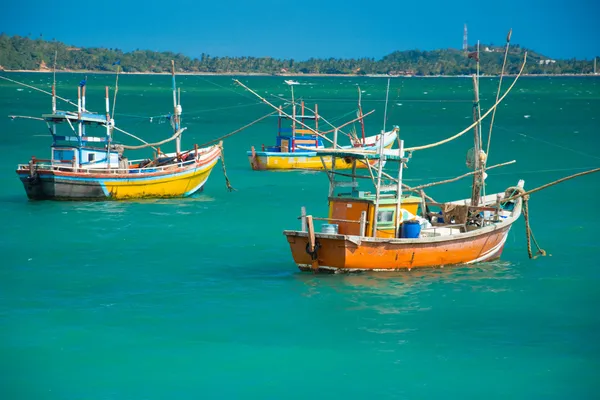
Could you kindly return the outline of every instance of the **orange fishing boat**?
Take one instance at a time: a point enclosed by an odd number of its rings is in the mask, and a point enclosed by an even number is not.
[[[495,104],[482,116],[479,106],[479,75],[473,75],[474,91],[473,124],[452,137],[433,144],[405,149],[404,141],[400,140],[399,149],[386,149],[380,145],[377,150],[365,149],[336,149],[313,149],[319,156],[333,158],[331,168],[327,171],[329,178],[328,217],[319,218],[308,215],[303,207],[301,215],[302,225],[300,230],[285,230],[284,234],[287,238],[294,261],[301,270],[336,272],[375,271],[393,271],[416,268],[469,264],[497,259],[501,256],[509,232],[514,222],[520,217],[523,207],[524,183],[521,179],[516,185],[501,192],[485,195],[486,170],[513,163],[512,161],[494,166],[486,166],[487,154],[483,149],[481,121],[492,112],[487,152],[496,108],[514,86],[525,66],[526,57],[520,71],[507,91],[500,97],[500,82]],[[403,169],[413,152],[441,145],[472,130],[474,134],[474,147],[467,151],[467,165],[473,171],[456,178],[411,188],[403,183]],[[470,198],[442,203],[436,202],[422,191],[426,187],[451,182],[470,175],[474,176]],[[336,171],[336,159],[352,162],[352,173]],[[386,162],[395,163],[397,175],[393,176],[383,171],[382,167]],[[358,187],[361,179],[372,182],[374,190],[365,192]],[[357,174],[357,164],[368,168],[370,174]],[[315,226],[315,221],[322,223],[320,233]],[[374,161],[378,168],[371,168]],[[417,197],[406,192],[417,193]]]
[[[503,199],[523,190],[523,181],[503,192],[480,197],[476,205],[469,199],[440,203],[428,201],[423,197],[402,194],[401,178],[394,185],[383,185],[381,168],[374,179],[375,193],[358,191],[357,175],[351,174],[351,180],[342,180],[350,174],[339,175],[330,170],[329,214],[327,218],[315,218],[303,212],[301,230],[285,230],[294,261],[301,270],[337,272],[372,271],[393,271],[406,269],[475,263],[500,258],[511,225],[520,217],[522,208],[521,197],[504,203]],[[400,151],[393,150],[378,154],[354,151],[319,150],[319,154],[335,157],[350,157],[355,163],[370,160],[396,161],[399,165],[398,172],[401,177],[403,163],[408,161]],[[352,187],[351,193],[337,193],[338,188]],[[320,232],[315,231],[315,221],[324,221]]]

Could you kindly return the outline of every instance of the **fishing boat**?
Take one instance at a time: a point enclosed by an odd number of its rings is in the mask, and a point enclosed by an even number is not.
[[[287,230],[283,232],[287,239],[294,261],[300,270],[335,272],[376,271],[393,271],[427,267],[435,267],[491,261],[501,256],[510,229],[523,212],[527,218],[524,181],[520,180],[513,186],[492,194],[485,194],[486,170],[514,163],[514,160],[493,166],[486,166],[492,127],[496,108],[514,86],[521,74],[526,61],[526,54],[521,69],[507,92],[499,99],[501,84],[500,80],[495,104],[482,117],[479,105],[479,63],[473,77],[474,91],[473,124],[450,138],[428,145],[404,149],[404,140],[399,140],[399,149],[386,149],[380,142],[378,150],[360,149],[314,149],[318,156],[333,158],[333,162],[327,173],[330,181],[328,199],[329,208],[327,217],[314,217],[301,208],[301,230]],[[415,151],[436,147],[456,138],[473,129],[475,146],[467,151],[467,164],[473,171],[456,178],[411,188],[403,183],[403,168]],[[467,198],[437,203],[422,190],[434,185],[452,182],[471,175],[473,179],[471,195]],[[336,159],[343,159],[355,165],[361,164],[369,168],[369,175],[359,175],[355,167],[350,174],[337,171]],[[481,121],[492,112],[487,152],[483,150]],[[396,163],[395,176],[385,172],[382,167],[384,161]],[[371,191],[360,190],[360,179],[372,182]],[[322,223],[321,231],[317,232],[315,221]],[[371,161],[377,162],[378,166],[373,172]],[[530,231],[527,221],[528,240]]]
[[[36,119],[46,122],[52,137],[50,158],[44,159],[34,157],[27,163],[18,165],[16,172],[24,187],[28,198],[38,200],[46,199],[63,200],[122,200],[126,199],[187,197],[201,190],[222,153],[222,145],[217,145],[201,148],[197,146],[187,151],[181,151],[181,135],[186,128],[181,126],[182,109],[180,99],[180,92],[176,89],[174,63],[172,65],[173,99],[173,114],[168,116],[174,132],[170,138],[154,144],[147,143],[137,146],[127,146],[113,141],[114,130],[129,134],[114,125],[114,102],[112,117],[109,111],[109,87],[105,88],[106,111],[102,114],[86,110],[86,83],[84,79],[78,88],[77,111],[62,111],[57,109],[56,83],[52,86],[52,112]],[[124,151],[151,147],[156,149],[152,158],[130,160],[125,156]],[[175,152],[163,153],[158,146],[175,139]],[[102,131],[101,135],[89,133]],[[118,89],[118,83],[115,88],[115,96]]]
[[[363,130],[361,136],[348,134],[350,145],[337,146],[337,148],[366,148],[366,149],[376,149],[381,141],[385,148],[391,148],[398,137],[399,128],[395,125],[392,130],[373,136],[365,136],[364,118],[372,113],[363,114],[360,104],[360,88],[359,88],[359,109],[358,109],[358,118],[336,127],[334,126],[328,131],[319,131],[319,122],[323,118],[318,114],[318,105],[315,105],[314,110],[308,109],[303,101],[300,102],[300,112],[299,115],[296,110],[297,106],[294,97],[293,85],[299,84],[293,81],[285,81],[290,87],[292,93],[292,114],[286,113],[281,106],[277,107],[237,80],[236,82],[276,110],[278,124],[275,145],[271,146],[262,145],[259,151],[254,146],[247,153],[250,164],[253,170],[324,170],[332,167],[332,158],[327,156],[321,156],[314,151],[326,148],[326,142],[333,143],[334,140],[337,142],[337,135],[342,132],[342,128],[350,124],[359,121]],[[337,169],[351,169],[353,166],[350,160],[337,160]],[[330,139],[326,135],[332,133],[336,139]],[[354,167],[361,169],[367,168],[361,164]]]
[[[381,145],[380,151],[319,149],[317,153],[322,156],[350,159],[353,164],[383,160],[397,163],[397,177],[392,184],[382,184],[386,174],[381,167],[372,176],[374,191],[360,191],[358,180],[369,177],[356,174],[336,173],[335,167],[328,171],[330,179],[328,217],[320,218],[307,215],[304,208],[301,213],[301,230],[284,230],[294,260],[300,270],[332,272],[381,271],[393,271],[423,267],[434,267],[490,261],[500,257],[509,231],[512,225],[520,216],[522,208],[521,198],[506,201],[510,196],[523,190],[523,181],[519,181],[517,185],[499,193],[478,197],[474,203],[471,198],[439,203],[429,201],[424,197],[403,193],[402,175],[404,163],[409,162],[403,150],[404,142],[400,140],[400,149],[385,150]],[[315,221],[324,221],[320,232],[316,232]]]

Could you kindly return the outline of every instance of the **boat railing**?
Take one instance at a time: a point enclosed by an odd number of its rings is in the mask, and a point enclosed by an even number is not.
[[[306,208],[301,206],[301,215],[297,218],[301,220],[301,231],[307,232],[314,229],[312,226],[313,221],[326,221],[329,223],[353,223],[360,224],[359,236],[365,236],[366,228],[368,223],[366,210],[361,212],[361,216],[359,220],[351,220],[331,218],[315,217],[306,214]]]
[[[85,168],[74,166],[72,161],[61,160],[34,159],[28,164],[18,164],[18,170],[53,171],[59,171],[76,173],[93,174],[107,173],[114,174],[124,173],[133,174],[155,173],[173,169],[174,167],[181,168],[194,164],[197,161],[193,159],[165,165],[134,168],[109,168],[105,167],[101,168]]]

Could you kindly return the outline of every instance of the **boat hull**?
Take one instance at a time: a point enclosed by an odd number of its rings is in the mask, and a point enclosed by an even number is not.
[[[318,171],[332,168],[332,156],[321,156],[309,148],[304,148],[295,152],[265,151],[256,151],[253,147],[252,150],[247,152],[248,159],[253,170],[316,170]],[[370,137],[369,136],[370,144],[363,148],[372,150],[376,150],[379,142],[377,140],[383,140],[383,144],[386,149],[391,149],[397,137],[397,132],[395,130],[386,133],[382,139],[379,135]],[[345,158],[335,157],[336,160],[335,169],[342,170],[352,169],[353,160],[349,157]],[[356,169],[366,169],[367,165],[365,161],[356,162]],[[372,167],[377,164],[377,160],[370,160],[369,163]],[[349,145],[342,148],[353,149]]]
[[[286,153],[266,152],[257,152],[253,153],[249,151],[248,156],[249,161],[253,170],[290,170],[297,169],[320,170],[331,169],[332,165],[332,157],[328,156],[324,157],[322,162],[321,157],[315,153],[305,152]],[[352,160],[348,160],[336,158],[336,169],[341,170],[352,169]],[[357,163],[356,169],[367,168],[366,164]],[[371,165],[375,165],[375,161],[371,161]]]
[[[181,166],[177,164],[156,172],[138,173],[125,172],[105,173],[78,172],[56,169],[37,169],[33,175],[29,169],[20,169],[16,171],[23,185],[29,199],[36,200],[120,200],[146,198],[163,198],[186,197],[201,190],[218,160],[220,153],[217,149],[194,163]]]
[[[318,246],[315,261],[307,251],[309,240],[307,232],[297,231],[284,231],[288,241],[295,262],[301,270],[316,269],[329,272],[386,271],[409,270],[413,268],[436,267],[491,261],[500,257],[512,223],[504,223],[497,226],[491,226],[475,231],[442,238],[390,239],[316,233],[315,235]]]

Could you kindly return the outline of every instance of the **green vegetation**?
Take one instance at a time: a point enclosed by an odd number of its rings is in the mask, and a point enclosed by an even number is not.
[[[41,37],[34,39],[18,36],[9,36],[3,33],[0,36],[0,69],[11,70],[42,70],[53,67],[55,50],[57,54],[57,70],[115,71],[116,67],[113,63],[119,59],[122,70],[126,72],[170,72],[170,61],[174,59],[179,72],[213,73],[314,74],[349,74],[436,75],[463,75],[475,73],[475,61],[468,58],[464,52],[454,49],[426,51],[414,50],[393,52],[379,60],[370,58],[348,59],[310,59],[305,61],[281,60],[268,57],[212,57],[206,54],[193,59],[182,54],[144,50],[125,52],[118,49],[94,48],[78,48],[59,42],[45,40]],[[507,73],[517,73],[525,51],[528,51],[528,62],[524,73],[530,74],[584,74],[593,72],[593,61],[572,59],[568,60],[549,60],[549,58],[513,44],[508,57]],[[503,46],[482,45],[480,53],[482,74],[499,74],[504,52]]]

